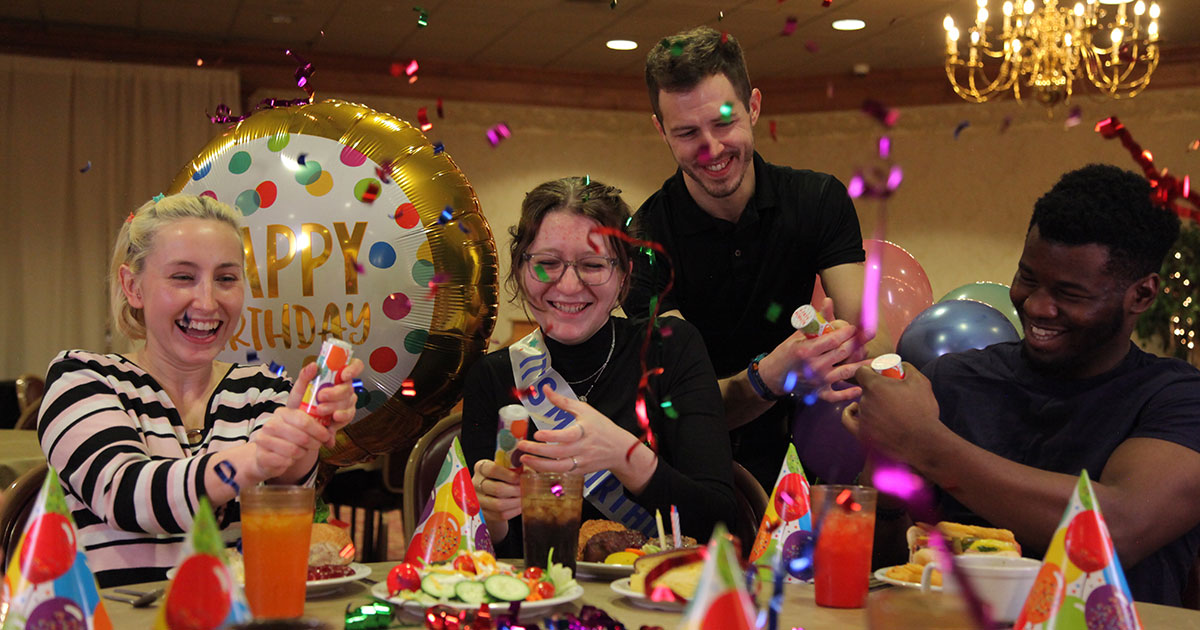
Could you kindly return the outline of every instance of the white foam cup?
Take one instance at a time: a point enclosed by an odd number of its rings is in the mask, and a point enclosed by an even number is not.
[[[982,554],[965,554],[956,557],[957,568],[969,579],[975,592],[989,608],[994,621],[1009,623],[1015,621],[1023,606],[1026,598],[1035,581],[1042,563],[1035,559]],[[937,562],[929,562],[922,571],[921,590],[927,592],[931,589],[932,570],[941,570]],[[955,594],[959,590],[954,580],[948,579],[943,570],[943,588],[947,594]]]

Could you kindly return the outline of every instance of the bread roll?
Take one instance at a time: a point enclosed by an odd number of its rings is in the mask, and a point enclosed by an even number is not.
[[[337,565],[345,565],[350,564],[354,557],[354,553],[348,553],[349,558],[341,555],[342,550],[349,544],[353,551],[353,544],[347,529],[326,523],[314,523],[311,536],[309,562],[309,566]]]

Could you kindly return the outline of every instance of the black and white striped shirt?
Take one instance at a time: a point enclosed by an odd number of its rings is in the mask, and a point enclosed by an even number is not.
[[[41,448],[58,473],[90,565],[101,587],[164,579],[166,570],[176,565],[185,534],[190,531],[200,496],[205,495],[204,478],[214,453],[246,442],[277,408],[286,404],[292,383],[288,378],[271,374],[265,366],[232,365],[216,388],[207,404],[203,434],[197,444],[190,445],[180,414],[164,389],[143,369],[120,355],[73,350],[61,353],[49,366],[38,425]],[[218,511],[217,518],[227,542],[241,534],[235,502]],[[309,485],[315,480],[315,467],[305,479]]]

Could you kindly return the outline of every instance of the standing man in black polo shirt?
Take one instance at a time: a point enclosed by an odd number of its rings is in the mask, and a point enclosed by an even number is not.
[[[827,384],[851,377],[863,354],[856,341],[857,327],[840,322],[836,332],[809,341],[789,325],[792,310],[811,301],[817,273],[841,320],[859,321],[865,255],[856,212],[844,186],[831,175],[767,164],[754,150],[753,128],[759,117],[762,94],[751,87],[740,46],[733,37],[704,26],[667,38],[647,55],[646,78],[656,126],[680,168],[641,206],[634,219],[636,233],[665,246],[671,261],[644,253],[634,258],[634,284],[624,307],[629,314],[645,312],[652,297],[662,291],[674,266],[674,288],[659,307],[661,312],[676,310],[700,330],[721,383],[735,457],[769,490],[773,486],[789,441],[791,416],[797,402],[787,397],[785,383],[789,373],[806,374],[823,385],[820,397],[834,402],[858,396],[857,386],[833,392]]]

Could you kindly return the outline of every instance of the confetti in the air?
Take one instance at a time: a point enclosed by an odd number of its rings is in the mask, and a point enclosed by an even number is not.
[[[420,107],[418,110],[418,119],[419,127],[422,132],[426,132],[432,129],[432,124],[429,120],[426,107]]]
[[[538,264],[534,266],[534,270],[535,274],[539,281],[546,283],[550,282],[550,277],[542,265]]]
[[[394,77],[399,77],[404,71],[404,65],[399,62],[393,62],[390,66],[389,70],[389,74]]]
[[[890,158],[891,141],[889,136],[884,135],[879,138],[878,145],[878,153],[880,158],[886,160]]]
[[[667,417],[673,419],[678,419],[679,415],[677,411],[673,408],[673,404],[668,398],[661,401],[660,406],[664,412]]]
[[[1069,129],[1082,123],[1082,112],[1081,107],[1075,105],[1071,110],[1068,116],[1064,122],[1064,129]]]
[[[895,125],[901,113],[897,109],[888,107],[878,101],[872,99],[868,99],[863,102],[862,111],[868,115],[878,120],[880,123],[889,128]]]
[[[382,184],[386,184],[390,183],[391,162],[390,161],[376,167],[375,171],[378,178]]]
[[[1000,133],[1003,134],[1008,130],[1011,125],[1012,121],[1012,116],[1005,116],[1002,122],[1000,129]]]
[[[80,168],[79,171],[81,173],[87,173],[92,167],[92,163],[89,159],[89,161],[87,161],[86,165]]]
[[[401,395],[408,397],[414,397],[416,393],[414,381],[411,379],[406,379],[402,382],[401,391]]]
[[[269,371],[278,378],[285,372],[285,368],[273,361],[269,365]]]
[[[728,42],[729,34],[727,31],[722,31],[721,33],[721,37],[720,41],[722,45]]]
[[[246,359],[248,364],[254,364],[258,362],[258,355],[256,351],[251,349],[246,352]]]
[[[436,103],[436,112],[439,119],[444,119],[443,101],[441,97],[438,97]]]
[[[731,120],[733,108],[732,102],[726,102],[721,105],[719,110],[720,112],[721,120],[724,122],[728,122]]]
[[[970,122],[967,120],[963,120],[958,123],[953,133],[955,139],[958,139],[963,130],[970,126]]]
[[[1188,146],[1188,151],[1195,151],[1200,149],[1200,139],[1192,141]]]
[[[434,154],[436,155],[444,151],[444,146],[442,142],[438,141],[438,142],[433,143]]]
[[[563,495],[564,491],[562,484],[553,484],[550,489],[551,493],[557,497],[561,497]]]
[[[452,206],[447,205],[442,211],[439,216],[438,224],[443,225],[449,222],[453,217],[453,210]]]
[[[356,261],[354,264],[356,271],[358,275],[365,275],[366,270],[364,265]]]
[[[811,53],[815,54],[819,52],[820,48],[819,43],[814,40],[807,40],[804,45],[807,50]]]
[[[773,119],[768,122],[769,132],[770,136],[773,141],[778,141],[777,136],[777,122]]]
[[[724,17],[724,15],[723,11],[719,11],[718,16],[718,21],[723,21]],[[724,43],[724,37],[721,42]]]
[[[487,138],[490,145],[494,148],[501,142],[511,136],[511,131],[505,123],[498,123],[487,131]]]
[[[296,159],[296,163],[301,166],[306,166],[307,154],[301,152]]]
[[[417,24],[419,28],[423,28],[428,26],[429,20],[429,15],[427,11],[423,8],[418,6],[414,6],[412,10],[418,13]]]
[[[416,59],[412,59],[407,65],[405,69],[405,74],[408,76],[412,76],[416,74],[419,69],[419,65]]]
[[[362,201],[369,204],[374,202],[380,194],[381,188],[379,183],[372,181],[370,181],[362,194]]]
[[[831,6],[833,0],[822,0],[822,7],[827,8]]]
[[[779,303],[772,301],[768,306],[764,317],[770,322],[773,323],[777,322],[782,312],[783,308]]]
[[[786,20],[785,25],[781,33],[781,36],[789,36],[793,34],[796,30],[798,21],[796,17],[790,15]]]

